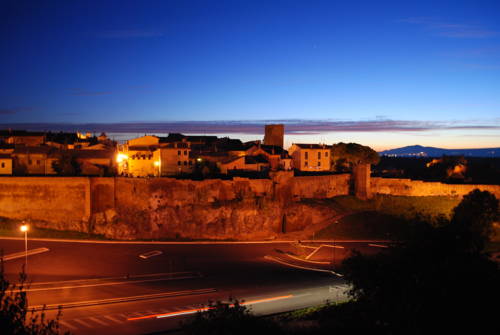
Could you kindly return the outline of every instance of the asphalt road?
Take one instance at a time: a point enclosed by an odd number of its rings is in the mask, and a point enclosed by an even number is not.
[[[342,279],[329,272],[354,248],[367,253],[378,252],[379,248],[363,243],[349,243],[335,242],[336,248],[329,247],[330,243],[303,243],[308,247],[300,249],[315,251],[309,262],[298,261],[291,257],[299,251],[294,243],[232,244],[130,244],[29,241],[28,249],[46,248],[50,250],[28,257],[27,272],[29,280],[28,302],[30,306],[51,305],[64,305],[61,326],[75,334],[143,334],[177,328],[185,313],[200,308],[210,300],[226,300],[230,297],[244,299],[256,314],[270,314],[319,304],[327,301],[344,300],[347,287]],[[24,256],[4,262],[6,277],[14,283],[25,261]],[[12,240],[0,239],[0,249],[7,255],[24,251],[24,240]],[[50,310],[46,312],[50,318],[55,315],[56,310]]]

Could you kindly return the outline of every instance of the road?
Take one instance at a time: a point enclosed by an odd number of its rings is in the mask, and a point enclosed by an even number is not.
[[[49,250],[28,257],[27,272],[30,283],[28,294],[29,305],[33,307],[44,305],[64,305],[61,326],[75,334],[143,334],[177,328],[185,313],[199,308],[210,300],[226,300],[230,297],[246,300],[253,312],[260,314],[276,313],[319,304],[328,300],[332,301],[345,299],[347,287],[342,279],[329,272],[354,248],[369,253],[379,251],[367,242],[336,242],[336,248],[329,247],[330,243],[304,243],[306,250],[315,251],[309,262],[301,262],[292,258],[297,251],[297,244],[288,242],[248,244],[156,244],[88,243],[39,240],[29,241],[28,250],[44,248]],[[24,240],[0,239],[0,247],[6,256],[24,251]],[[14,283],[25,261],[23,256],[5,262],[5,274]],[[48,310],[47,315],[52,318],[57,310]],[[330,264],[334,256],[337,264]]]

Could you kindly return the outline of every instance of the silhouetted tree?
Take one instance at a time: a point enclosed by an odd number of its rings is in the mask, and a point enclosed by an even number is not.
[[[493,233],[493,223],[499,219],[499,202],[494,195],[487,191],[482,191],[476,189],[464,196],[457,207],[453,211],[450,228],[453,229],[457,239],[464,243],[463,247],[475,252],[481,252],[489,241]]]
[[[377,152],[372,149],[372,148],[355,143],[344,143],[340,142],[332,146],[331,153],[332,167],[339,169],[340,168],[349,166],[351,168],[356,165],[361,164],[376,164],[379,162],[380,158]]]
[[[193,335],[230,335],[234,334],[249,335],[254,335],[258,333],[282,334],[283,333],[278,324],[270,320],[260,318],[250,313],[249,309],[236,299],[229,299],[229,303],[224,303],[219,301],[215,302],[209,302],[207,306],[208,310],[198,312],[191,318],[181,324],[183,333]]]
[[[74,154],[68,151],[62,151],[58,160],[53,162],[52,167],[57,174],[63,176],[76,176],[81,174],[81,167]]]
[[[0,333],[4,335],[55,335],[60,334],[59,323],[59,319],[61,315],[61,309],[54,320],[47,320],[44,311],[38,313],[33,310],[30,312],[28,309],[28,303],[26,293],[26,276],[23,271],[20,275],[20,284],[11,284],[4,276],[4,272],[3,261],[1,261],[0,267]],[[69,332],[64,333],[69,335]]]

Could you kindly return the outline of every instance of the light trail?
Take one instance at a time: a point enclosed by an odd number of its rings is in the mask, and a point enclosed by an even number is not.
[[[154,318],[165,318],[193,314],[198,312],[202,312],[207,311],[215,307],[201,307],[199,308],[173,312],[158,314],[147,315],[138,317],[130,318],[126,319],[129,321],[133,321]],[[260,303],[269,302],[286,299],[294,297],[291,293],[290,295],[280,296],[269,298],[259,299],[240,303],[241,306],[247,305],[251,305]],[[234,304],[231,304],[230,307],[234,307]]]

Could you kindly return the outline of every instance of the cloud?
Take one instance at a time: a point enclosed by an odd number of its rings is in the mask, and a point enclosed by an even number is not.
[[[405,120],[377,120],[350,121],[334,120],[269,120],[247,121],[189,121],[167,122],[133,122],[111,123],[84,123],[80,124],[58,123],[18,124],[0,125],[0,129],[5,127],[35,130],[73,131],[82,130],[93,132],[134,133],[172,133],[176,132],[190,134],[235,134],[262,135],[264,131],[264,125],[272,123],[284,123],[286,134],[292,135],[306,135],[339,132],[369,132],[373,133],[392,132],[411,133],[416,134],[430,131],[463,130],[500,130],[500,120],[472,121],[468,120],[458,121],[427,121]]]
[[[33,109],[30,107],[20,107],[18,108],[4,108],[0,109],[0,115],[12,115],[30,111]]]
[[[421,26],[432,33],[433,35],[452,38],[466,38],[475,39],[488,38],[500,36],[500,31],[490,30],[476,25],[464,24],[459,24],[444,22],[432,17],[414,17],[398,20],[400,22],[417,25]]]
[[[94,96],[109,95],[113,93],[110,91],[90,91],[82,89],[77,89],[71,89],[71,95],[80,96]]]
[[[109,30],[100,33],[97,35],[99,38],[112,39],[126,39],[141,38],[145,38],[160,37],[164,35],[162,32],[154,30]]]

